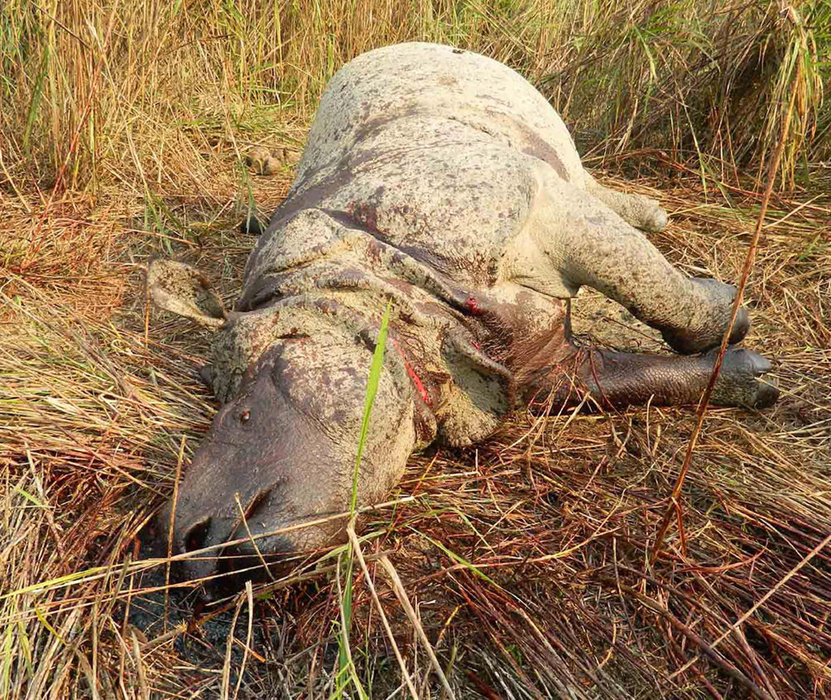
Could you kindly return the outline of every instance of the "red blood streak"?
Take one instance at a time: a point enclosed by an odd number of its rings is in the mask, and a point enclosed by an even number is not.
[[[431,400],[427,391],[419,377],[405,359],[405,367],[415,386],[420,396],[425,403],[429,405],[431,404]]]
[[[478,301],[473,295],[468,295],[464,303],[465,308],[466,308],[474,315],[478,315],[481,311]]]
[[[393,341],[393,345],[403,360],[405,368],[415,387],[419,395],[427,405],[431,405],[431,398],[420,378],[410,365],[405,355],[395,341]]]

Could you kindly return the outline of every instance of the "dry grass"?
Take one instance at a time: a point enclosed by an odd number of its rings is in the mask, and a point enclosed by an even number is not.
[[[772,213],[751,285],[755,327],[749,343],[774,358],[784,397],[775,410],[759,415],[724,409],[710,411],[687,485],[682,509],[687,554],[674,530],[662,558],[651,568],[645,561],[694,420],[691,410],[641,409],[619,414],[565,416],[539,420],[521,416],[478,451],[433,453],[413,459],[400,491],[415,499],[362,519],[363,548],[375,586],[417,687],[437,690],[422,649],[375,559],[388,553],[456,690],[511,697],[572,693],[578,697],[654,696],[656,687],[673,696],[744,695],[749,687],[773,697],[820,697],[827,693],[831,651],[829,549],[817,549],[831,531],[831,358],[827,312],[831,259],[827,239],[831,201],[804,196],[807,207],[783,199]],[[191,627],[153,641],[124,622],[121,611],[138,587],[131,573],[136,534],[171,488],[183,439],[186,455],[206,426],[212,408],[194,376],[206,339],[185,323],[152,318],[147,335],[139,264],[166,239],[133,228],[138,211],[93,211],[79,199],[26,210],[7,200],[4,226],[26,238],[39,224],[46,243],[25,274],[10,273],[2,287],[3,327],[0,441],[3,451],[3,507],[0,696],[34,697],[121,693],[128,697],[214,695],[222,691],[227,639],[180,600]],[[326,571],[255,603],[256,643],[248,656],[245,686],[253,693],[322,694],[331,689],[339,592]],[[675,213],[670,230],[657,241],[683,269],[734,279],[742,261],[754,200],[737,210],[702,202],[701,192],[665,184],[662,198]],[[234,189],[224,199],[170,203],[173,212],[195,211],[205,220],[202,245],[189,244],[190,254],[232,291],[251,239],[230,232]],[[400,674],[361,575],[356,582],[352,647],[362,683],[380,698]],[[257,198],[279,197],[286,179],[258,183]],[[246,625],[249,604],[244,594],[238,601]],[[655,342],[629,334],[643,348]],[[202,670],[191,667],[197,649]],[[712,655],[705,649],[723,636]]]
[[[594,5],[434,3],[377,3],[371,23],[353,4],[297,2],[271,14],[256,3],[230,4],[56,3],[38,8],[11,0],[1,8],[3,48],[0,196],[0,697],[319,697],[334,692],[340,600],[331,557],[260,596],[256,589],[207,609],[195,607],[188,589],[169,592],[170,622],[139,631],[123,612],[144,607],[136,535],[173,488],[174,475],[207,427],[214,407],[195,376],[207,339],[190,324],[147,312],[140,267],[153,252],[175,253],[203,266],[231,299],[252,240],[235,229],[251,199],[268,209],[284,195],[314,100],[337,63],[372,44],[411,36],[458,41],[509,60],[537,80],[598,150],[613,184],[623,171],[654,187],[673,216],[669,230],[653,240],[687,272],[737,279],[761,199],[754,187],[758,163],[773,137],[747,138],[752,126],[778,118],[751,106],[775,94],[777,76],[794,77],[786,62],[769,62],[749,101],[729,90],[734,55],[681,79],[693,45],[647,41],[658,61],[643,61],[644,44],[610,33],[623,12]],[[774,196],[748,291],[755,326],[747,343],[774,359],[784,398],[764,414],[714,408],[708,415],[679,508],[684,535],[674,523],[661,556],[652,567],[647,558],[695,420],[692,410],[645,408],[609,415],[519,416],[478,450],[432,452],[412,459],[395,505],[362,516],[358,525],[367,572],[356,575],[351,646],[358,682],[375,698],[396,690],[403,676],[368,585],[371,579],[415,690],[441,698],[441,685],[417,629],[420,625],[457,696],[512,697],[828,697],[831,690],[831,323],[831,189],[827,168],[815,165],[807,187]],[[709,21],[732,22],[734,45],[757,58],[759,45],[792,46],[809,36],[822,56],[821,25],[787,24],[768,5],[715,9]],[[798,84],[800,117],[792,137],[817,158],[827,153],[828,116],[811,81]],[[255,142],[289,149],[284,173],[249,180],[237,155]],[[655,349],[654,338],[622,316],[622,325],[584,321],[583,330],[614,343]],[[693,80],[716,91],[731,128],[713,128],[699,108],[716,93],[675,90]],[[690,24],[695,5],[678,4],[676,25],[710,31],[707,23]],[[826,2],[799,4],[800,17],[829,11]],[[626,15],[640,30],[661,20],[639,16]],[[793,150],[785,184],[803,156]],[[401,580],[389,575],[385,555]]]
[[[831,104],[822,102],[823,88],[831,75],[831,0],[720,2],[697,0],[639,0],[627,3],[600,3],[589,0],[530,0],[520,3],[501,0],[371,0],[295,0],[283,3],[261,0],[150,3],[139,0],[6,0],[0,8],[0,139],[4,140],[0,177],[11,190],[50,185],[102,187],[115,178],[141,197],[178,183],[193,192],[206,177],[210,162],[200,158],[223,141],[235,142],[259,130],[281,108],[290,108],[307,117],[329,77],[342,62],[375,46],[416,39],[446,42],[483,52],[516,67],[552,99],[584,148],[598,148],[607,155],[646,146],[664,149],[677,161],[693,160],[704,171],[735,182],[737,163],[755,173],[779,135],[783,103],[794,94],[799,102],[787,139],[783,184],[806,178],[805,157],[815,160],[831,156]],[[168,171],[170,157],[190,156],[185,183],[173,182]]]

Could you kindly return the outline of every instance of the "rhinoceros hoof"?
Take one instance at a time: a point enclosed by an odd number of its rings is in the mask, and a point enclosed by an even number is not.
[[[665,329],[661,331],[663,339],[677,352],[684,354],[694,354],[707,351],[719,345],[730,321],[733,305],[737,292],[734,286],[720,282],[714,279],[702,278],[695,278],[690,281],[700,288],[708,298],[711,312],[705,320],[705,327],[696,329]],[[743,306],[739,310],[729,338],[729,344],[733,345],[739,342],[746,336],[750,326],[750,319],[747,311]]]
[[[773,405],[779,397],[778,387],[772,382],[762,378],[771,368],[771,364],[767,359],[756,353],[745,349],[729,348],[725,354],[721,370],[715,385],[711,400],[714,405],[739,406],[751,408],[764,408]],[[706,357],[714,364],[717,352],[712,350]]]
[[[662,208],[653,200],[649,200],[655,207],[645,215],[643,223],[643,229],[644,231],[657,233],[663,231],[667,224],[668,220],[667,212]]]

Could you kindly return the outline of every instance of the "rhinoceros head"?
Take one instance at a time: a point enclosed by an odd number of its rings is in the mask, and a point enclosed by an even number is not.
[[[308,423],[292,407],[278,381],[284,370],[284,344],[274,343],[253,360],[232,399],[222,405],[170,502],[163,506],[157,520],[163,539],[170,537],[174,554],[194,553],[181,562],[186,578],[199,579],[257,568],[254,578],[263,576],[265,562],[284,561],[293,550],[317,546],[313,540],[326,530],[304,528],[299,524],[309,509],[326,510],[319,501],[324,490],[304,476],[292,472],[292,465],[312,461],[324,464],[332,458],[319,435],[310,434]],[[219,330],[226,324],[224,306],[203,275],[185,265],[168,261],[154,261],[149,267],[147,280],[150,296],[158,306]]]

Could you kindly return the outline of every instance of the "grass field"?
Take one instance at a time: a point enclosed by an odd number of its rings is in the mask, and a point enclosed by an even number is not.
[[[0,697],[387,697],[403,684],[394,644],[420,697],[448,695],[430,662],[433,653],[456,697],[828,697],[831,692],[831,110],[822,96],[831,74],[831,2],[635,2],[625,7],[583,0],[295,2],[5,1],[0,9],[0,614]],[[252,239],[236,228],[252,201],[266,211],[280,202],[289,185],[319,93],[342,61],[371,47],[413,38],[450,42],[503,59],[533,81],[562,113],[596,175],[612,186],[657,196],[672,215],[669,228],[651,240],[687,273],[737,281],[762,204],[766,167],[781,140],[783,155],[746,293],[754,324],[746,344],[772,358],[783,399],[765,413],[710,408],[661,556],[649,558],[695,422],[695,409],[646,409],[539,419],[522,413],[477,450],[436,449],[414,458],[390,504],[360,516],[359,535],[368,575],[356,566],[350,645],[355,673],[337,675],[342,580],[333,574],[342,552],[322,553],[287,579],[204,608],[188,586],[142,595],[165,578],[166,561],[146,573],[136,536],[169,494],[216,408],[196,377],[207,352],[207,337],[192,325],[147,308],[142,267],[153,253],[199,263],[232,302]],[[653,333],[589,295],[576,302],[579,332],[619,346],[661,350]],[[257,143],[281,154],[282,168],[274,177],[251,177],[240,156]],[[152,603],[168,608],[169,619],[145,626]],[[377,605],[389,619],[394,642],[385,634]]]

